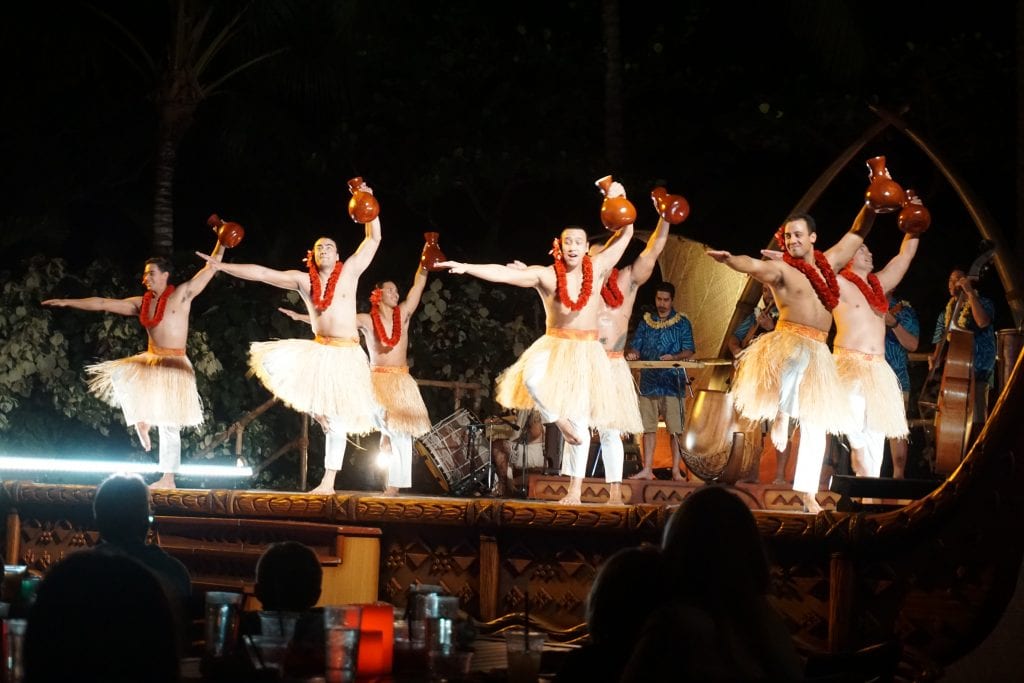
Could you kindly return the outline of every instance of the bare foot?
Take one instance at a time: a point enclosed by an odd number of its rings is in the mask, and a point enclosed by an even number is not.
[[[788,483],[786,479],[783,477],[776,477],[772,482],[773,485],[784,485]]]
[[[652,469],[645,468],[628,478],[634,480],[654,480],[655,478]]]
[[[144,451],[149,452],[151,449],[151,441],[149,433],[150,429],[149,424],[142,422],[135,423],[136,432]]]
[[[565,505],[576,505],[581,504],[580,494],[574,494],[569,493],[561,499],[557,501],[558,504]]]
[[[675,481],[690,481],[689,472],[685,470],[681,471],[677,468],[673,468],[673,475],[672,479]]]
[[[312,495],[333,495],[336,491],[333,485],[331,484],[321,482],[318,486],[311,490],[307,492]]]
[[[778,418],[773,422],[770,434],[770,438],[777,451],[781,452],[785,450],[788,442],[788,420]]]
[[[175,489],[176,487],[175,478],[173,473],[164,473],[161,478],[149,485],[149,488],[153,490],[158,490]]]
[[[801,493],[801,497],[806,511],[813,514],[817,514],[823,511],[823,509],[816,499],[816,496],[812,493]]]
[[[567,505],[576,505],[581,504],[582,482],[582,478],[570,477],[570,483],[567,494],[557,502],[560,504]]]
[[[387,486],[384,490],[381,495],[384,497],[396,497],[399,493],[399,488],[394,486]]]
[[[609,496],[606,504],[615,505],[621,505],[623,502],[621,492],[621,483],[619,482],[609,483]]]
[[[575,431],[574,426],[570,420],[566,418],[560,418],[553,423],[555,424],[562,434],[566,442],[571,445],[580,445],[582,442],[580,438]]]

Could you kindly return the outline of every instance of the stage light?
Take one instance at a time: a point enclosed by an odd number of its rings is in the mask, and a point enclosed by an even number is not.
[[[161,472],[157,463],[117,461],[14,456],[0,456],[0,470],[15,471],[72,472],[111,472],[130,472],[144,474]],[[184,476],[211,477],[250,477],[253,473],[252,468],[247,466],[183,464],[177,474]]]
[[[390,463],[392,455],[389,451],[383,450],[379,450],[374,458],[374,462],[377,468],[381,470],[388,470],[390,467]]]

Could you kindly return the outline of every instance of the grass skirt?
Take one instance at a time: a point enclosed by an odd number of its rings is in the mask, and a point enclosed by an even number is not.
[[[906,437],[909,432],[903,401],[903,395],[897,377],[882,355],[872,355],[838,347],[833,350],[839,378],[848,393],[856,394],[864,398],[866,407],[864,418],[864,428],[869,431],[881,433],[888,437]]]
[[[186,356],[158,354],[148,351],[130,357],[104,362],[86,367],[89,391],[109,405],[122,409],[126,423],[132,425],[141,422],[154,426],[196,426],[203,422],[202,404],[197,389],[193,367]]]
[[[620,352],[617,356],[608,356],[611,367],[613,385],[612,392],[617,412],[614,418],[617,424],[613,428],[625,433],[638,434],[644,431],[637,398],[638,394],[636,385],[629,365]]]
[[[559,417],[585,419],[589,427],[599,429],[617,429],[619,411],[616,403],[611,367],[603,347],[596,339],[571,339],[546,333],[524,351],[518,360],[497,378],[496,400],[502,406],[513,409],[531,409],[537,406],[526,387],[527,367],[539,363],[543,363],[543,375],[536,384],[537,399],[547,411]]]
[[[427,410],[416,382],[409,374],[407,367],[395,367],[373,366],[371,370],[371,380],[377,401],[385,411],[384,421],[389,430],[417,437],[429,432],[432,426]]]
[[[335,345],[300,339],[288,339],[253,343],[250,347],[250,368],[267,389],[287,405],[297,411],[335,419],[347,433],[364,434],[374,430],[373,417],[377,407],[371,383],[368,359],[362,348],[357,344]]]
[[[790,416],[820,427],[833,434],[843,434],[858,430],[845,389],[840,382],[831,353],[825,343],[801,334],[793,328],[803,327],[780,323],[774,331],[761,335],[740,354],[736,374],[732,387],[733,402],[741,416],[751,420],[774,420],[779,410],[785,383],[796,380],[798,409]]]

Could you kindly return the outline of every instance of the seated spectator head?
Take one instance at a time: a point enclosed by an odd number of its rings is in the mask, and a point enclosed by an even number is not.
[[[51,568],[40,585],[35,602],[29,614],[24,646],[26,683],[74,682],[79,683],[133,683],[143,679],[155,683],[171,683],[179,680],[178,633],[170,604],[157,578],[141,564],[123,555],[84,550],[72,554]]]
[[[151,521],[150,492],[141,476],[131,473],[116,473],[105,479],[99,486],[95,494],[93,506],[95,521],[100,534],[104,540],[114,543],[138,540],[145,540]]]
[[[266,549],[258,561],[256,572],[255,594],[265,610],[300,611],[312,608],[318,600],[321,592],[322,572],[320,561],[312,549],[300,542],[288,541],[273,544]]]
[[[640,632],[640,627],[658,605],[658,596],[661,586],[662,562],[659,550],[653,546],[641,546],[621,549],[608,557],[598,570],[591,586],[586,605],[586,619],[590,637],[595,645],[614,647],[625,647],[628,651]]]
[[[662,548],[668,579],[676,591],[681,591],[696,604],[719,600],[745,601],[752,597],[766,595],[769,588],[769,566],[753,514],[740,498],[722,486],[707,485],[688,496],[670,518],[663,533]]]

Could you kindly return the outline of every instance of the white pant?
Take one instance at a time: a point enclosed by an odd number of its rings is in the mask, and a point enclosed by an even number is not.
[[[382,427],[380,432],[389,439],[391,450],[387,480],[387,486],[398,488],[407,488],[412,486],[411,476],[412,460],[412,439],[411,435],[399,432],[395,432]]]
[[[158,446],[159,458],[159,468],[161,473],[179,473],[181,462],[181,449],[180,426],[158,426],[159,442]]]
[[[347,444],[347,432],[340,423],[335,420],[328,418],[328,428],[325,435],[325,460],[324,465],[326,470],[340,471],[343,465],[343,461]]]
[[[879,477],[883,458],[885,437],[883,433],[866,429],[866,402],[864,396],[859,393],[850,393],[850,402],[853,413],[856,417],[860,427],[859,431],[846,434],[852,449],[861,449],[863,453],[863,459],[859,462],[853,461],[856,476]],[[858,465],[864,465],[864,471],[858,471]]]
[[[563,417],[568,418],[581,442],[578,446],[564,442],[560,474],[582,479],[586,474],[586,467],[590,449],[589,428],[586,416],[562,416],[554,414],[538,399],[538,389],[547,379],[547,370],[550,353],[542,352],[534,355],[524,369],[523,377],[526,388],[542,417],[543,423],[552,423]]]
[[[624,449],[620,430],[605,429],[600,431],[601,452],[604,465],[606,483],[618,483],[622,481],[624,457]]]
[[[825,428],[801,421],[800,428],[800,438],[793,487],[795,491],[814,494],[818,491],[821,477],[821,472],[825,451],[826,433]]]

